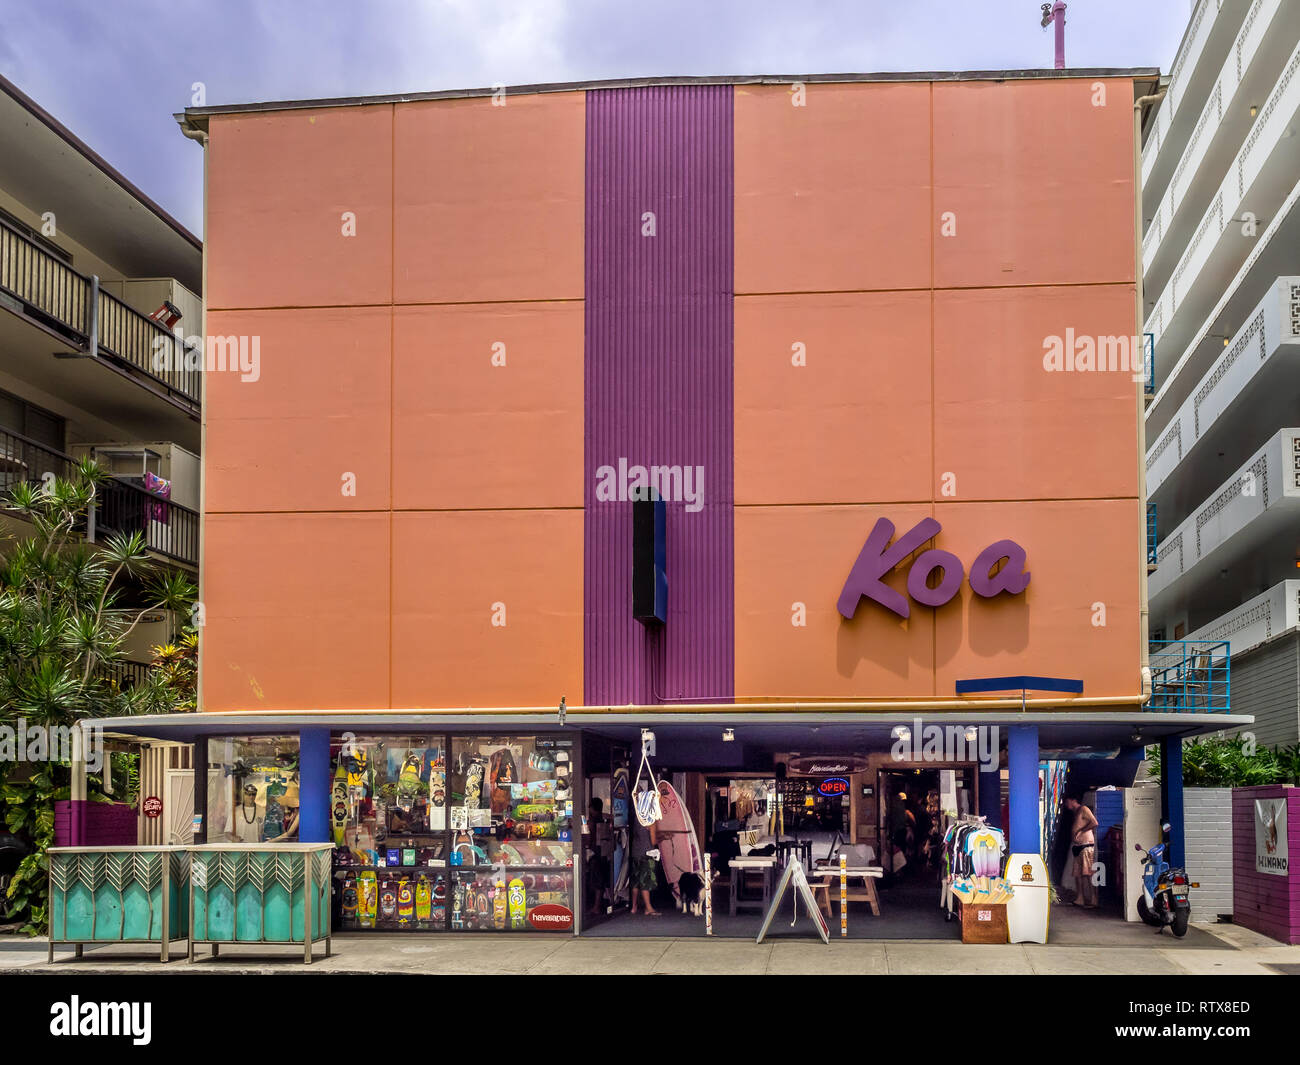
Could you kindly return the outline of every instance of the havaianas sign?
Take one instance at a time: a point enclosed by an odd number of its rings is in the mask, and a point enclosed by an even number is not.
[[[838,600],[838,609],[845,618],[852,619],[862,597],[868,597],[903,618],[909,618],[910,604],[902,594],[884,584],[883,579],[923,544],[939,534],[943,526],[933,518],[925,518],[890,545],[896,526],[883,516],[876,522],[848,576]],[[969,582],[976,595],[989,598],[1004,592],[1013,595],[1022,594],[1031,579],[1025,567],[1027,556],[1025,550],[1011,539],[993,542],[977,556],[969,574]],[[906,587],[911,599],[924,605],[939,607],[950,601],[957,593],[966,574],[961,560],[949,551],[929,548],[916,557],[908,572]],[[942,571],[942,578],[936,587],[929,587],[930,576],[936,570]]]

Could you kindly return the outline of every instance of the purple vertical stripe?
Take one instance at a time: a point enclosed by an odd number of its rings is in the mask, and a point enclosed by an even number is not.
[[[588,91],[586,103],[585,360],[586,427],[585,552],[585,702],[596,705],[674,701],[727,701],[734,697],[733,399],[733,89],[728,86],[685,86]],[[599,468],[619,468],[620,458],[629,465],[703,467],[703,509],[692,514],[670,498],[667,509],[668,622],[659,632],[648,632],[631,617],[631,503],[596,499]],[[645,213],[655,216],[656,236],[642,236]]]

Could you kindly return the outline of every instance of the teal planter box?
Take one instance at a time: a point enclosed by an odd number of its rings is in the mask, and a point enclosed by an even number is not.
[[[161,961],[168,961],[171,942],[187,938],[188,926],[190,849],[176,846],[51,847],[47,851],[49,874],[49,959],[52,963],[55,944],[73,944],[79,958],[86,943],[145,943],[158,945]]]
[[[327,958],[330,954],[331,863],[334,846],[330,843],[281,843],[277,844],[210,844],[191,847],[190,948],[191,961],[198,946],[209,945],[215,957],[221,944],[304,945],[304,962],[311,963],[313,944],[324,940]]]

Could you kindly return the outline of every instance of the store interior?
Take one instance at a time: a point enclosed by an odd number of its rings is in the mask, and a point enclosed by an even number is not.
[[[713,881],[711,935],[753,939],[767,918],[780,877],[791,859],[798,859],[826,921],[840,933],[840,854],[845,855],[848,938],[957,940],[961,936],[944,906],[942,844],[948,828],[976,810],[978,775],[974,764],[901,766],[890,763],[888,753],[852,756],[852,772],[804,774],[790,769],[802,760],[798,751],[744,751],[744,762],[766,764],[764,769],[707,770],[689,766],[655,756],[642,763],[635,745],[588,739],[585,752],[587,806],[583,826],[583,933],[595,936],[693,937],[707,934],[694,883],[681,878],[673,825],[657,825],[654,850],[663,851],[666,837],[671,858],[652,860],[653,882],[647,904],[639,889],[636,831],[637,792],[647,787],[652,772],[659,788],[681,798]],[[812,928],[806,904],[796,904],[789,890],[776,909],[766,937],[807,936]],[[680,758],[679,746],[670,742],[663,748],[670,758]]]

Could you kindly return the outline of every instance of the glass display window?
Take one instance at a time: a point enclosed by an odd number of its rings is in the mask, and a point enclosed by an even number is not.
[[[539,737],[450,737],[439,735],[358,735],[336,734],[332,744],[331,822],[335,847],[335,904],[340,928],[351,930],[419,931],[539,928],[558,930],[572,927],[573,812],[570,740]]]
[[[330,819],[333,840],[336,918],[343,930],[436,931],[446,927],[447,855],[445,766],[446,737],[440,735],[360,736],[345,732],[332,740]]]
[[[298,837],[299,803],[299,739],[297,735],[282,736],[222,738],[208,740],[208,843],[268,843],[296,841]]]

